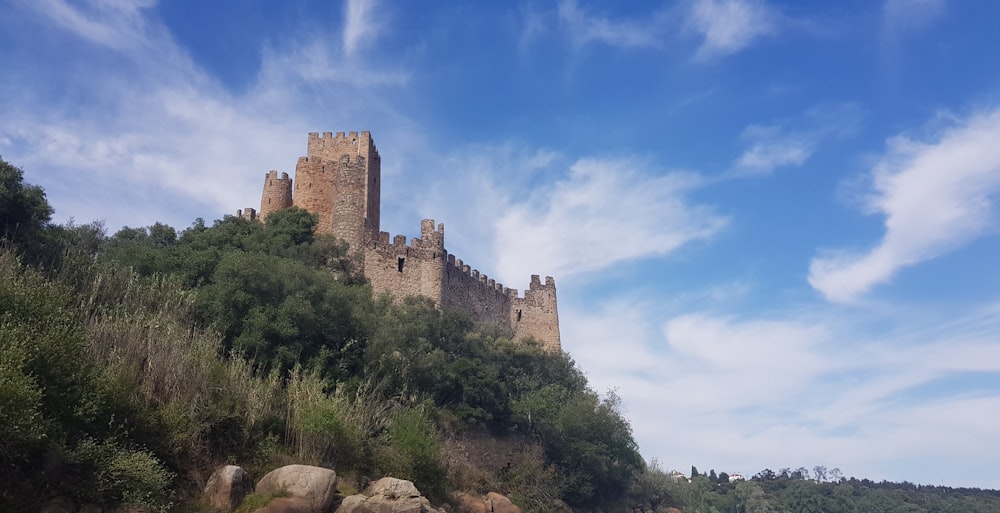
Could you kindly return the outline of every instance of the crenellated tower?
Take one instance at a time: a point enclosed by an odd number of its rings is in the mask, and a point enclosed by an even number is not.
[[[352,248],[359,249],[380,231],[380,158],[369,131],[346,133],[310,133],[308,137],[307,156],[300,158],[297,165],[294,193],[294,205],[317,214],[319,218],[317,233],[332,234],[349,242]]]
[[[277,170],[271,170],[266,173],[260,209],[257,215],[263,222],[270,213],[282,210],[293,206],[292,182],[287,173],[283,173],[279,176]]]
[[[369,131],[362,132],[308,133],[307,155],[298,159],[294,183],[286,173],[268,172],[265,179],[260,212],[256,217],[262,220],[275,211],[294,206],[310,211],[318,217],[317,233],[333,235],[348,242],[352,251],[361,257],[363,273],[376,293],[389,293],[398,298],[417,295],[427,297],[440,307],[464,310],[476,322],[506,329],[516,338],[534,337],[549,351],[561,351],[555,288],[553,277],[546,277],[544,285],[536,274],[522,296],[448,254],[444,244],[444,225],[427,218],[421,221],[420,236],[409,242],[403,234],[391,238],[389,233],[380,231],[380,157]],[[253,209],[239,210],[239,216],[253,220]]]

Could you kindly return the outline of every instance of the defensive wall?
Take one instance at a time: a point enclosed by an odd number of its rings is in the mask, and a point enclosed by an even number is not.
[[[405,235],[392,236],[380,229],[380,157],[369,132],[309,133],[306,156],[298,159],[294,181],[286,174],[271,170],[266,174],[259,214],[250,208],[236,212],[240,217],[263,220],[271,213],[294,205],[318,215],[317,233],[332,234],[347,241],[362,257],[362,271],[376,293],[387,292],[398,298],[409,296],[425,296],[441,307],[466,311],[475,322],[508,330],[514,338],[534,337],[548,350],[561,351],[555,283],[553,277],[546,277],[544,285],[538,275],[533,275],[523,297],[448,253],[444,245],[444,223],[436,225],[432,219],[421,220],[420,236],[407,243]]]

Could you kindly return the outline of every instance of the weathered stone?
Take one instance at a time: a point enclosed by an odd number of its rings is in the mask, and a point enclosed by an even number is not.
[[[335,513],[436,513],[427,499],[422,496],[412,482],[396,478],[386,477],[375,482],[367,489],[367,495],[355,495],[344,498]]]
[[[486,497],[486,503],[490,511],[494,513],[522,513],[520,508],[514,504],[507,497],[495,492],[489,492]]]
[[[391,500],[406,498],[419,497],[421,494],[411,481],[389,477],[385,477],[375,482],[370,486],[369,491],[370,495],[379,495]]]
[[[265,506],[254,511],[254,513],[326,513],[326,509],[320,510],[315,508],[310,502],[305,499],[297,497],[284,497],[282,498],[276,498],[272,500]]]
[[[204,491],[213,507],[220,510],[232,510],[239,506],[246,495],[253,491],[253,484],[245,470],[238,466],[232,465],[226,465],[215,470],[209,479]]]
[[[491,513],[483,497],[462,493],[457,496],[459,507],[459,513]]]
[[[277,494],[282,492],[286,493],[292,497],[305,499],[317,513],[325,513],[335,499],[337,480],[335,472],[329,469],[319,467],[303,465],[289,465],[274,470],[264,476],[257,484],[255,491],[259,494]]]

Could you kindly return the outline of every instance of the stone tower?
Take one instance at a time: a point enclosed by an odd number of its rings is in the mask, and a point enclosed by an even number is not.
[[[293,205],[292,186],[292,182],[287,173],[281,173],[279,178],[277,170],[272,170],[266,173],[260,209],[257,215],[263,222],[270,213],[291,207]]]
[[[308,134],[307,156],[299,159],[296,168],[294,192],[294,205],[316,214],[319,219],[316,233],[331,234],[347,241],[352,249],[359,250],[379,233],[380,225],[380,158],[369,131],[332,134],[328,132],[323,134],[313,133]]]

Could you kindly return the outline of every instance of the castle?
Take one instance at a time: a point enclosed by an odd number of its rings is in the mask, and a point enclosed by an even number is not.
[[[390,236],[388,232],[380,231],[380,157],[370,133],[364,132],[308,134],[307,156],[300,157],[296,166],[294,182],[287,174],[272,170],[266,174],[259,212],[251,208],[238,211],[237,216],[264,221],[271,213],[294,206],[305,209],[318,217],[316,233],[333,235],[348,242],[352,251],[360,254],[363,272],[376,293],[387,292],[398,298],[415,295],[426,296],[440,307],[466,311],[475,322],[509,330],[515,338],[534,337],[547,351],[561,351],[555,284],[551,276],[542,281],[534,274],[522,298],[516,289],[506,288],[448,253],[444,246],[444,224],[435,225],[432,219],[422,219],[420,236],[407,244],[405,235]]]

